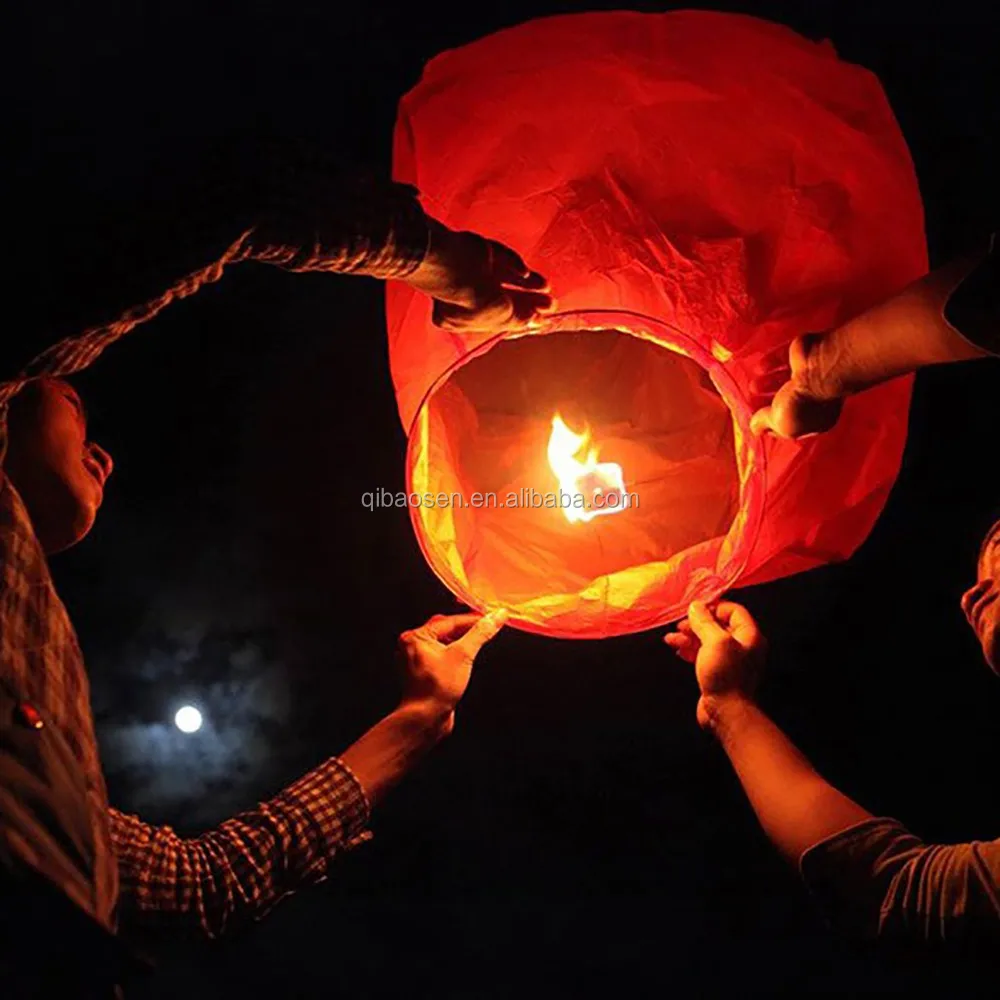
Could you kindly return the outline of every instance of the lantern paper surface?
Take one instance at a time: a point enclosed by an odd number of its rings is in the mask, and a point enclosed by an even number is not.
[[[429,301],[396,283],[387,292],[390,359],[401,417],[408,433],[407,482],[411,493],[448,495],[447,503],[411,505],[414,528],[428,563],[452,591],[475,608],[508,607],[518,627],[562,637],[598,637],[638,631],[677,619],[692,599],[712,599],[733,585],[762,582],[850,556],[871,530],[896,476],[905,439],[911,380],[901,378],[849,400],[835,430],[798,444],[749,434],[750,386],[763,356],[803,332],[825,330],[899,290],[927,270],[922,209],[911,159],[880,85],[870,72],[839,60],[830,44],[809,42],[785,28],[744,16],[688,11],[656,15],[616,12],[548,18],[518,26],[436,57],[400,105],[394,144],[394,177],[417,186],[426,209],[452,228],[474,230],[510,245],[550,280],[560,312],[529,334],[488,337],[446,333],[432,326]],[[560,482],[547,456],[556,417],[586,445],[572,459],[597,464],[577,481],[607,496],[616,465],[633,503],[607,515],[574,521],[547,501]]]

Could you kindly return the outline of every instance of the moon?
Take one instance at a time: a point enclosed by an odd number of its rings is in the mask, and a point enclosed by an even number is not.
[[[175,724],[180,731],[188,734],[196,732],[201,728],[203,720],[201,712],[196,707],[189,705],[185,705],[176,712],[174,719]]]

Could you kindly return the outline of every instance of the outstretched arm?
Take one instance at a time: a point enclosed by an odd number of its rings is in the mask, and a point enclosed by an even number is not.
[[[259,919],[286,895],[303,886],[324,879],[335,857],[369,837],[365,830],[371,807],[453,728],[455,707],[467,687],[476,653],[502,627],[502,614],[440,616],[400,638],[407,663],[406,684],[402,705],[366,733],[338,758],[332,758],[273,798],[199,837],[181,838],[169,827],[157,827],[115,810],[110,811],[112,838],[119,865],[123,923],[154,928],[181,925],[215,938],[241,919]]]
[[[816,843],[859,822],[871,818],[871,814],[827,783],[793,744],[752,700],[767,643],[749,612],[736,603],[722,602],[712,611],[696,601],[676,633],[668,633],[664,640],[684,658],[695,664],[702,692],[697,712],[701,726],[716,735],[729,758],[767,835],[791,864],[797,864],[803,852]]]
[[[288,892],[325,877],[330,862],[340,853],[361,842],[371,807],[361,785],[341,761],[334,757],[268,801],[197,838],[180,838],[170,826],[156,827],[113,809],[109,811],[112,841],[119,868],[123,923],[167,927],[178,924],[200,930],[209,937],[216,937],[241,917],[260,918]]]
[[[952,845],[926,845],[893,820],[876,817],[826,781],[756,703],[753,696],[766,642],[748,611],[735,603],[721,602],[713,611],[699,603],[692,604],[687,618],[664,640],[684,658],[695,663],[701,694],[698,707],[698,722],[719,738],[768,837],[788,861],[797,866],[834,919],[849,932],[864,937],[883,937],[925,942],[937,940],[1000,941],[1000,841]]]
[[[236,163],[228,173],[216,167],[213,180],[201,180],[159,206],[145,225],[135,227],[116,247],[116,259],[93,282],[106,292],[82,308],[86,328],[59,339],[45,350],[34,349],[5,363],[0,375],[0,458],[3,452],[2,418],[7,402],[30,378],[70,376],[91,364],[108,345],[158,315],[166,307],[219,280],[232,265],[248,261],[273,264],[295,272],[316,271],[403,280],[434,300],[434,321],[446,329],[488,331],[524,327],[553,305],[542,276],[530,270],[513,250],[476,234],[453,231],[425,214],[412,187],[340,170],[316,157],[295,159],[271,158],[241,182]]]
[[[776,725],[752,702],[740,698],[723,697],[708,699],[706,708],[712,732],[717,736],[733,766],[766,834],[788,861],[796,866],[804,852],[817,843],[873,817],[869,812],[828,783]]]
[[[756,432],[771,431],[782,437],[795,438],[829,429],[836,423],[845,397],[927,366],[1000,354],[1000,254],[994,234],[983,247],[924,276],[891,298],[827,333],[802,336],[764,361],[757,395],[775,394],[770,403],[753,415],[752,427]]]

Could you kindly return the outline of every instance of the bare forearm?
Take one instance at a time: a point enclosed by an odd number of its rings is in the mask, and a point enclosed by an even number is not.
[[[450,710],[431,701],[406,703],[379,722],[354,743],[340,758],[355,775],[373,804],[409,772],[450,729],[452,717]]]
[[[973,254],[954,261],[916,281],[897,295],[815,340],[809,354],[808,389],[818,398],[836,398],[863,390],[892,378],[913,372],[924,366],[983,357],[988,353],[969,342],[946,321],[944,309],[950,295],[983,255]]]
[[[779,850],[791,863],[796,864],[805,850],[828,837],[871,817],[870,813],[828,783],[784,734],[754,703],[740,696],[730,696],[722,699],[707,699],[706,709],[712,722],[711,728],[719,739],[733,766],[766,834]]]

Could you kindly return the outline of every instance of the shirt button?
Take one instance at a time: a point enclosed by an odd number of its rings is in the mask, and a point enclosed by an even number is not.
[[[44,728],[44,721],[35,707],[29,703],[25,702],[21,702],[18,706],[18,710],[23,722],[31,728],[38,730]]]

